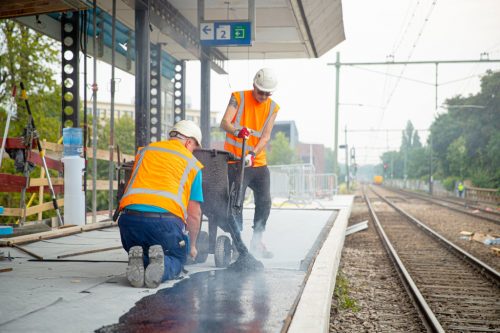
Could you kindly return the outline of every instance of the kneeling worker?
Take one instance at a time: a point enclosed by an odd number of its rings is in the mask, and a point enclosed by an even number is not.
[[[203,202],[202,183],[202,165],[191,153],[201,145],[201,130],[193,121],[181,120],[169,131],[169,140],[152,143],[137,152],[131,176],[119,205],[121,212],[118,223],[123,247],[128,252],[129,260],[126,274],[131,286],[157,288],[161,282],[178,277],[186,261],[188,249],[192,259],[197,255],[196,243],[201,221],[201,211],[200,202]]]

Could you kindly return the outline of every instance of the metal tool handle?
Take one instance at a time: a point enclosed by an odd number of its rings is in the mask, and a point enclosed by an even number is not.
[[[242,147],[242,153],[240,163],[240,177],[237,190],[237,194],[236,199],[234,205],[239,209],[241,209],[243,205],[244,196],[243,189],[244,191],[243,182],[244,180],[245,158],[246,138],[243,138]]]

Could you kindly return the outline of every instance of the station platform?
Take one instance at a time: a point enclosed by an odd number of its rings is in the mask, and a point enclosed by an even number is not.
[[[271,259],[260,259],[266,268],[261,273],[237,273],[215,267],[212,254],[205,263],[185,266],[187,273],[177,280],[162,283],[158,289],[134,288],[129,285],[124,274],[128,256],[121,246],[118,227],[114,227],[95,230],[58,238],[43,240],[21,246],[45,260],[38,260],[14,247],[0,248],[6,258],[0,261],[0,291],[2,298],[0,305],[0,332],[66,332],[70,331],[87,332],[97,331],[104,332],[151,331],[200,332],[218,331],[265,332],[322,332],[328,328],[331,297],[348,219],[354,196],[335,196],[332,200],[306,205],[292,205],[271,211],[264,240],[275,256]],[[253,209],[244,209],[244,222],[243,239],[248,245],[252,232]],[[112,250],[76,255],[82,251],[118,247]],[[206,230],[207,222],[201,228]]]

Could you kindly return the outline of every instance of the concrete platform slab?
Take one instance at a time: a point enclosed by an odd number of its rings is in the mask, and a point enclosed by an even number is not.
[[[14,268],[9,272],[0,273],[0,291],[2,298],[0,305],[0,332],[91,332],[103,327],[122,323],[120,317],[126,314],[133,314],[144,304],[156,303],[154,296],[177,294],[180,298],[189,289],[192,308],[184,310],[196,314],[201,320],[196,331],[203,332],[208,327],[217,331],[217,325],[235,325],[242,331],[251,331],[257,326],[261,332],[279,332],[283,324],[290,321],[291,311],[299,301],[298,297],[304,287],[306,272],[299,270],[300,264],[313,245],[327,220],[345,206],[339,196],[334,201],[322,203],[323,209],[272,210],[265,236],[266,245],[276,255],[271,259],[261,259],[265,267],[264,275],[247,275],[234,285],[226,285],[227,279],[225,271],[216,268],[211,254],[206,263],[186,266],[189,273],[181,280],[162,283],[159,289],[133,288],[129,286],[124,275],[127,257],[125,251],[121,249],[69,257],[55,261],[33,261],[29,255],[14,248],[1,248],[5,255],[10,254],[12,261],[0,260],[0,268]],[[120,245],[118,228],[107,228],[64,237],[31,243],[22,246],[46,259],[58,260],[58,256],[83,251]],[[240,306],[230,306],[229,309],[235,309],[235,321],[227,322],[214,320],[208,313],[213,308],[209,305],[220,306],[230,300]],[[250,241],[253,210],[244,209],[244,242]],[[199,280],[208,282],[204,289],[199,283],[188,285]],[[163,298],[162,304],[169,303],[170,297]],[[147,296],[151,296],[148,301],[140,301]],[[235,290],[242,291],[235,298]]]

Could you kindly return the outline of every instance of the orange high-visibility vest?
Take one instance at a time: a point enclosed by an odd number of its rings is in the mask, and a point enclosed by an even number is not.
[[[238,104],[238,110],[231,122],[236,129],[240,129],[244,127],[254,130],[246,142],[245,152],[252,151],[259,141],[262,135],[263,130],[273,114],[279,111],[279,105],[269,98],[261,104],[252,96],[253,90],[246,90],[248,91],[233,92],[233,96],[235,97]],[[224,149],[241,158],[242,154],[242,139],[227,132]],[[265,148],[261,152],[256,155],[254,162],[255,167],[267,165]]]
[[[189,201],[192,184],[197,174],[204,167],[181,142],[174,140],[169,140],[152,143],[146,147],[141,149],[136,156],[132,174],[120,202],[120,210],[131,204],[144,204],[160,207],[181,218],[186,223],[188,201]]]

